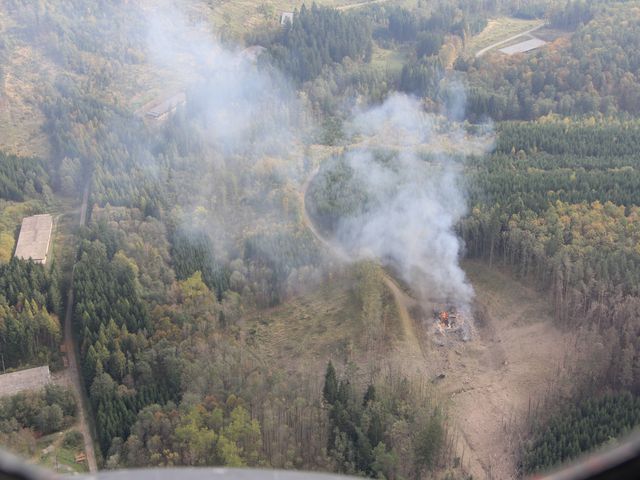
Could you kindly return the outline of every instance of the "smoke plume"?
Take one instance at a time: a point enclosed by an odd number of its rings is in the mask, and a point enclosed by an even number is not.
[[[396,93],[381,105],[355,115],[352,124],[352,137],[359,140],[357,149],[346,154],[357,183],[363,186],[372,206],[364,214],[343,221],[338,230],[338,239],[356,257],[375,258],[393,266],[423,301],[452,302],[464,307],[473,298],[473,290],[459,264],[462,245],[455,231],[456,224],[467,212],[465,193],[462,188],[462,174],[461,155],[453,155],[484,148],[490,140],[491,136],[469,138],[461,127],[426,113],[416,99]],[[392,162],[380,162],[373,152],[381,147],[397,150],[397,159]],[[423,153],[429,154],[429,160],[424,159]],[[446,133],[441,133],[443,126],[447,127]]]
[[[471,136],[456,122],[463,118],[464,90],[457,82],[449,86],[448,112],[438,116],[426,113],[417,99],[401,94],[393,94],[383,104],[364,111],[356,111],[346,123],[346,133],[354,148],[346,154],[357,181],[363,185],[374,206],[364,214],[342,221],[337,232],[338,241],[356,258],[372,258],[394,267],[423,301],[451,302],[464,306],[472,300],[473,290],[459,264],[462,244],[455,231],[456,224],[467,212],[466,198],[462,186],[462,158],[465,153],[481,153],[490,143],[491,135]],[[227,153],[249,153],[257,157],[266,153],[286,155],[293,145],[302,145],[301,123],[310,117],[282,76],[259,69],[240,54],[226,49],[200,30],[187,24],[177,12],[153,14],[150,22],[149,45],[153,60],[164,68],[185,70],[184,55],[188,54],[193,61],[184,72],[185,81],[195,78],[207,79],[197,103],[205,113],[207,121],[203,134]],[[398,152],[396,162],[377,161],[374,152],[381,148]],[[295,168],[285,174],[294,176]]]

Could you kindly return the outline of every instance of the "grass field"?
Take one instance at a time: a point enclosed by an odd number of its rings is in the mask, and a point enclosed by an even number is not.
[[[509,17],[500,17],[489,20],[487,27],[477,35],[471,38],[467,44],[466,48],[467,54],[474,55],[483,49],[497,43],[524,32],[541,24],[541,20],[526,20]]]

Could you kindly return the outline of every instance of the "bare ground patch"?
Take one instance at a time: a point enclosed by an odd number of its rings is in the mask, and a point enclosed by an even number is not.
[[[486,325],[478,328],[472,341],[454,348],[439,350],[439,360],[446,377],[441,384],[442,392],[451,398],[451,415],[460,433],[458,452],[465,469],[477,479],[490,478],[507,479],[516,477],[516,454],[519,426],[527,416],[530,407],[545,397],[559,383],[569,345],[573,345],[572,336],[555,328],[548,300],[534,290],[515,280],[507,273],[489,268],[483,262],[469,261],[464,265],[476,290],[478,302],[487,309]]]

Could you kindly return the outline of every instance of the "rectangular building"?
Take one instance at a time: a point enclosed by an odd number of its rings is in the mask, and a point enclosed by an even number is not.
[[[51,382],[50,370],[48,366],[42,366],[40,367],[32,368],[4,374],[0,374],[0,396],[10,396],[24,391],[35,390],[42,388],[46,385]]]
[[[536,38],[532,38],[529,40],[523,41],[507,47],[500,49],[499,51],[505,54],[509,55],[513,55],[519,53],[525,53],[536,49],[546,45],[546,41]]]
[[[168,98],[149,109],[145,114],[146,117],[157,121],[164,120],[169,114],[175,112],[178,107],[184,105],[186,102],[186,96],[184,92],[180,92]]]
[[[45,264],[47,260],[47,256],[49,252],[50,241],[53,223],[51,215],[47,214],[43,214],[24,218],[22,222],[21,228],[14,256],[23,259],[31,259],[37,263]]]

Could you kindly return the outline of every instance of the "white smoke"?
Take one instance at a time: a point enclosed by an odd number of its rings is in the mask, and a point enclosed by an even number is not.
[[[284,76],[273,70],[260,69],[256,64],[258,54],[226,47],[218,41],[209,26],[196,21],[189,21],[176,6],[169,2],[162,8],[155,6],[148,14],[147,50],[150,62],[178,79],[180,85],[191,87],[192,96],[190,103],[206,114],[203,138],[227,154],[240,153],[244,155],[288,152],[299,135],[300,126],[303,122],[302,115],[294,90]]]
[[[482,153],[490,143],[491,135],[471,136],[457,123],[426,112],[416,98],[394,93],[383,104],[364,111],[354,112],[346,131],[356,148],[345,154],[358,182],[362,184],[376,206],[360,216],[343,221],[337,234],[340,241],[355,258],[373,258],[393,266],[423,301],[449,301],[465,307],[473,298],[473,290],[459,264],[462,244],[455,231],[456,224],[467,212],[466,198],[462,186],[462,166],[457,158],[468,153]],[[301,120],[311,117],[296,99],[293,90],[282,76],[262,71],[238,53],[223,47],[201,28],[190,25],[175,10],[154,10],[149,23],[149,50],[154,63],[171,70],[184,69],[180,74],[185,82],[198,78],[206,80],[207,89],[199,100],[207,115],[206,138],[228,153],[241,151],[258,157],[266,152],[286,155],[291,146],[302,144]],[[464,90],[458,83],[449,88],[448,116],[454,120],[463,118]],[[386,163],[375,160],[374,151],[381,148],[398,151],[397,161]],[[436,160],[426,161],[421,154],[433,155]]]
[[[356,115],[352,123],[352,132],[360,141],[360,148],[346,154],[348,163],[353,171],[356,182],[363,187],[374,206],[361,215],[341,222],[338,232],[338,240],[357,257],[376,258],[395,267],[403,278],[416,292],[422,301],[454,302],[461,306],[467,305],[473,297],[473,290],[459,264],[462,245],[455,231],[456,223],[467,213],[466,198],[461,186],[462,165],[449,153],[464,153],[472,146],[481,148],[489,144],[491,136],[468,138],[461,127],[446,121],[447,133],[439,133],[443,120],[426,113],[417,100],[405,95],[395,94],[381,105]],[[373,152],[381,146],[398,151],[397,160],[390,162],[377,161]],[[426,161],[421,153],[435,154],[435,160]]]

